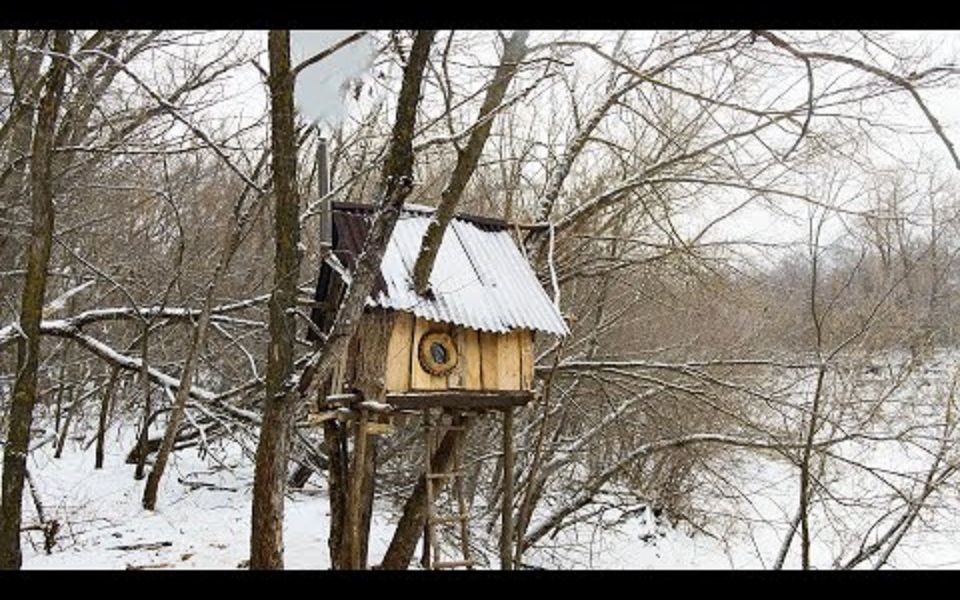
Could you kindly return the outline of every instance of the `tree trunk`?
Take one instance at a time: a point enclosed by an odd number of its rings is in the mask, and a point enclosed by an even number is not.
[[[271,103],[271,137],[275,215],[274,289],[270,301],[269,328],[270,337],[266,375],[264,415],[257,449],[252,510],[250,569],[283,569],[283,522],[287,459],[289,452],[291,427],[297,405],[293,394],[288,394],[285,388],[293,369],[296,322],[291,310],[295,308],[300,263],[299,246],[299,201],[296,183],[296,133],[294,127],[294,80],[290,63],[289,30],[271,30],[268,35],[268,49],[270,68],[269,84]]]
[[[39,108],[32,148],[30,182],[32,213],[31,234],[26,276],[21,301],[20,326],[24,336],[18,341],[17,372],[9,417],[7,441],[4,451],[4,464],[0,510],[0,569],[19,569],[21,565],[20,532],[22,517],[22,496],[34,405],[37,399],[37,374],[40,344],[40,326],[54,226],[54,212],[51,165],[53,154],[53,139],[68,63],[67,59],[54,55],[51,61],[45,92]],[[70,35],[67,31],[56,31],[52,49],[59,54],[69,53]]]
[[[193,383],[197,360],[205,345],[216,293],[228,269],[231,260],[241,240],[242,233],[249,217],[254,210],[251,206],[244,214],[242,207],[246,193],[249,188],[245,188],[232,212],[229,225],[222,248],[222,253],[211,280],[208,284],[203,305],[185,361],[174,403],[157,457],[146,483],[142,500],[143,507],[149,510],[155,509],[159,484],[165,469],[166,463],[173,449],[186,409],[186,405]]]
[[[112,367],[108,382],[101,401],[96,441],[95,460],[95,469],[101,469],[103,465],[104,457],[106,431],[111,407],[119,373],[119,368]]]
[[[148,475],[142,499],[142,506],[149,511],[155,509],[159,485],[169,456],[173,448],[185,411],[186,402],[192,385],[197,356],[202,350],[206,337],[212,303],[217,281],[220,279],[222,261],[217,267],[213,282],[209,284],[203,309],[198,323],[195,328],[191,345],[188,351],[174,403],[153,467]],[[141,456],[141,461],[145,460],[145,454]]]
[[[134,480],[141,480],[144,476],[146,459],[148,455],[149,428],[152,413],[151,386],[149,376],[148,349],[149,345],[150,325],[149,321],[144,321],[141,342],[141,362],[140,377],[144,400],[144,405],[142,425],[137,446],[138,450],[136,467],[134,475]]]
[[[295,322],[289,310],[295,306],[299,265],[297,253],[299,226],[296,196],[296,140],[293,125],[293,82],[289,61],[289,33],[272,31],[269,36],[272,139],[276,209],[275,291],[271,301],[270,328],[271,339],[266,380],[266,404],[256,459],[252,516],[250,567],[256,569],[283,568],[282,523],[287,460],[289,452],[289,428],[299,401],[314,399],[355,333],[368,296],[374,285],[386,246],[398,218],[402,203],[412,190],[413,138],[423,72],[435,32],[422,30],[417,33],[403,77],[390,145],[384,164],[380,186],[379,208],[355,265],[352,280],[323,346],[311,355],[295,386],[291,377]]]
[[[359,523],[359,552],[360,560],[359,569],[366,569],[368,565],[368,554],[370,530],[372,518],[373,505],[376,483],[376,466],[378,447],[377,436],[369,436],[367,448],[363,465],[362,481],[360,497],[358,501],[361,503]]]
[[[31,153],[35,109],[39,99],[35,84],[41,77],[43,53],[18,50],[17,45],[39,48],[46,46],[50,31],[39,30],[29,31],[6,30],[0,34],[3,40],[3,52],[9,63],[7,72],[13,93],[8,102],[11,109],[0,124],[0,130],[8,129],[5,162],[10,165],[10,174],[5,181],[0,180],[0,219],[9,219],[17,215],[21,199],[28,197],[27,167]],[[0,229],[0,264],[6,265],[21,264],[20,256],[24,251],[23,244],[12,228],[5,226]]]
[[[71,385],[69,394],[70,404],[64,418],[62,427],[55,447],[54,458],[57,459],[61,458],[72,421],[75,414],[78,409],[83,396],[74,392],[73,386]]]

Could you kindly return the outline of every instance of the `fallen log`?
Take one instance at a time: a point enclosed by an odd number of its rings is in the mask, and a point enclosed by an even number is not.
[[[169,547],[173,545],[173,541],[162,541],[158,542],[147,542],[110,547],[109,550],[119,550],[123,551],[138,550],[155,550],[166,547]]]

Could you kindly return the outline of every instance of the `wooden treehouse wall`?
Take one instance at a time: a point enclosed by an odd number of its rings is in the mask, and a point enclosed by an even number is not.
[[[343,381],[350,387],[360,389],[368,397],[372,396],[363,388],[370,387],[372,392],[379,387],[388,393],[452,390],[487,391],[533,390],[533,333],[528,330],[518,330],[505,334],[489,333],[450,324],[433,322],[407,313],[373,310],[364,314],[356,337],[342,363]],[[447,333],[454,340],[459,357],[455,367],[448,375],[436,376],[423,369],[418,358],[418,350],[421,337],[429,332]]]

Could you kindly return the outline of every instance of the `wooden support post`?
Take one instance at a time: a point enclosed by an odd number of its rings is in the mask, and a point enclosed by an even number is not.
[[[347,507],[347,488],[349,484],[348,467],[346,452],[346,442],[345,425],[334,419],[329,419],[323,423],[325,448],[328,456],[328,481],[330,509],[330,527],[328,541],[332,568],[337,570],[346,568],[347,562],[344,552],[347,538],[345,530]]]
[[[362,490],[365,471],[366,455],[368,410],[361,409],[355,424],[353,458],[350,476],[347,517],[349,546],[348,559],[348,569],[359,570],[365,561],[361,557],[361,534]]]
[[[421,562],[422,569],[430,569],[433,561],[437,558],[431,554],[435,544],[434,535],[434,495],[431,463],[433,455],[436,450],[432,419],[429,409],[424,409],[423,414],[423,424],[425,435],[425,452],[424,459],[425,469],[424,473],[425,493],[425,516],[423,534],[423,544]]]
[[[514,496],[513,483],[514,475],[513,434],[513,408],[505,408],[503,418],[503,480],[502,484],[503,490],[502,505],[500,549],[501,570],[513,570],[512,552],[513,540],[513,515],[512,515]]]
[[[378,448],[377,436],[371,430],[369,421],[367,427],[366,443],[365,458],[361,491],[362,496],[360,522],[360,557],[361,561],[360,569],[368,569],[368,555],[369,541],[372,517],[374,496],[376,483],[376,464]]]

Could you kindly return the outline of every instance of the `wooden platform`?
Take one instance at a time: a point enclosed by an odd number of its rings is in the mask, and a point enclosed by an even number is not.
[[[465,410],[490,409],[501,409],[526,405],[534,399],[534,392],[525,390],[490,392],[466,391],[456,390],[431,392],[415,392],[386,394],[385,402],[398,410],[417,410],[429,408],[449,408]]]
[[[455,390],[443,390],[427,392],[387,393],[383,404],[369,403],[373,405],[379,404],[381,409],[372,412],[379,412],[421,410],[431,408],[446,408],[463,410],[501,409],[524,406],[535,399],[534,392],[525,390],[490,392]],[[327,396],[323,407],[327,409],[339,407],[359,408],[363,399],[359,393],[347,393]]]

